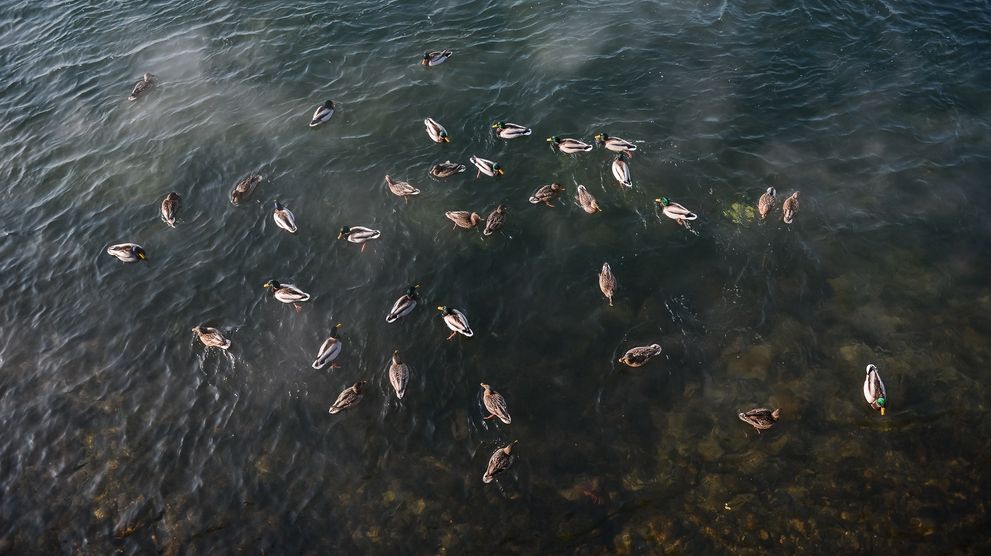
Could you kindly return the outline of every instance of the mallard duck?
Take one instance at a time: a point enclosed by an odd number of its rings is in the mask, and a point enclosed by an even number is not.
[[[474,228],[482,219],[478,213],[466,211],[450,211],[445,212],[445,216],[455,224],[455,228],[459,227],[467,229]]]
[[[682,225],[687,221],[698,219],[696,215],[680,204],[672,202],[667,197],[663,197],[655,200],[655,202],[661,209],[663,214]]]
[[[467,337],[472,337],[473,333],[465,315],[459,310],[443,306],[437,307],[437,309],[442,312],[443,319],[448,328],[453,331],[447,340],[451,340],[459,333]]]
[[[758,432],[772,428],[780,418],[781,412],[780,408],[773,410],[765,408],[757,408],[746,412],[738,414],[739,419],[753,426]]]
[[[314,112],[308,127],[315,127],[330,120],[336,110],[336,106],[335,102],[331,100],[327,100],[322,105],[318,106]]]
[[[592,146],[579,140],[571,138],[561,138],[556,136],[552,136],[545,140],[551,144],[552,149],[568,154],[572,154],[582,152],[587,152],[592,150]]]
[[[312,296],[291,284],[283,284],[274,279],[269,279],[263,286],[265,289],[270,290],[271,295],[277,300],[283,303],[292,304],[299,310],[298,303],[308,301]]]
[[[620,153],[615,159],[612,164],[612,172],[616,180],[622,185],[628,187],[632,187],[632,182],[630,169],[623,153]]]
[[[367,382],[366,380],[360,380],[341,392],[334,403],[329,407],[329,414],[335,414],[341,411],[352,407],[362,400],[364,392],[364,387]]]
[[[789,224],[793,223],[793,221],[799,210],[799,191],[796,191],[784,201],[782,207],[784,223]]]
[[[175,227],[176,217],[181,205],[181,198],[179,194],[175,192],[171,192],[166,195],[161,204],[161,218],[167,225],[174,228]]]
[[[424,53],[420,63],[424,66],[435,66],[443,63],[454,53],[449,48],[441,51],[432,51]]]
[[[612,272],[609,264],[605,261],[598,276],[600,289],[605,297],[609,300],[609,306],[613,306],[613,299],[616,286],[616,279]]]
[[[403,399],[408,382],[410,373],[409,366],[400,360],[398,348],[393,354],[389,370],[389,380],[396,393],[399,400]]]
[[[760,196],[758,203],[758,211],[761,219],[766,219],[767,215],[773,210],[776,202],[776,190],[772,187],[768,187],[765,193]]]
[[[472,156],[469,161],[475,165],[478,170],[476,176],[476,180],[483,173],[491,177],[500,176],[504,174],[504,170],[498,163],[488,160],[480,158],[476,156]]]
[[[497,121],[490,126],[496,131],[494,133],[501,138],[506,139],[512,139],[531,135],[532,131],[531,129],[521,125],[501,121]]]
[[[135,101],[142,95],[151,89],[155,83],[155,76],[150,73],[144,73],[142,79],[136,82],[128,99],[130,101]]]
[[[259,183],[263,180],[263,176],[256,174],[250,174],[236,183],[231,192],[231,203],[236,206],[242,201],[246,199],[254,190]]]
[[[886,411],[887,403],[887,398],[885,386],[879,375],[877,367],[873,364],[869,364],[866,368],[866,376],[863,389],[865,398],[872,408],[879,411],[880,415],[884,416]]]
[[[447,131],[443,126],[431,118],[427,118],[423,121],[427,132],[432,141],[439,143],[446,143],[450,141]]]
[[[282,205],[279,201],[275,201],[274,204],[273,218],[277,226],[292,234],[296,233],[298,228],[293,213]]]
[[[390,176],[386,174],[385,179],[389,189],[394,195],[402,197],[406,200],[410,196],[420,195],[420,190],[416,188],[407,182],[392,180]]]
[[[529,202],[533,204],[538,204],[542,203],[549,207],[554,207],[551,201],[566,190],[565,186],[557,183],[550,183],[552,184],[542,186],[529,198]]]
[[[480,383],[483,390],[483,405],[490,414],[482,419],[487,420],[496,417],[505,424],[511,424],[512,420],[508,410],[505,398],[499,393],[491,389],[489,385],[485,383]]]
[[[661,354],[662,350],[661,346],[655,343],[648,346],[640,346],[629,349],[618,361],[623,364],[634,368],[641,367],[657,356]]]
[[[482,479],[485,484],[491,483],[495,476],[507,470],[513,464],[512,451],[519,441],[514,440],[513,442],[504,447],[495,450],[489,460],[486,471]]]
[[[366,242],[380,237],[381,233],[380,231],[361,226],[342,226],[338,236],[338,240],[346,240],[349,242],[361,245],[361,251],[363,252]]]
[[[596,143],[602,145],[608,150],[621,153],[630,153],[637,150],[637,146],[631,142],[617,137],[611,137],[603,132],[599,132],[594,137]]]
[[[465,165],[454,163],[448,160],[442,163],[438,163],[431,168],[429,172],[431,176],[438,178],[446,178],[458,173],[464,172],[467,169]]]
[[[488,215],[483,233],[486,236],[491,235],[503,227],[507,216],[507,209],[504,204],[500,204]]]
[[[594,196],[586,189],[584,185],[578,185],[577,190],[577,196],[576,198],[579,204],[584,211],[589,214],[595,214],[601,210]]]
[[[135,243],[123,243],[111,245],[107,249],[107,253],[117,258],[124,263],[132,263],[147,260],[146,252],[141,246]]]
[[[409,287],[405,294],[398,298],[392,307],[386,318],[386,323],[392,323],[406,316],[417,306],[418,298],[417,289],[420,288],[420,284],[416,284]]]
[[[214,347],[226,350],[232,345],[229,339],[225,338],[221,331],[215,328],[200,325],[191,330],[196,333],[200,341],[207,347]]]
[[[321,369],[329,363],[331,363],[331,368],[338,368],[339,366],[333,362],[340,355],[343,346],[342,341],[339,337],[339,329],[343,326],[339,322],[331,330],[328,338],[321,344],[316,357],[311,366],[314,369]]]

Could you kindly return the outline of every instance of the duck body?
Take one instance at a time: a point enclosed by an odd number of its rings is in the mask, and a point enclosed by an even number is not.
[[[492,177],[500,176],[504,174],[504,171],[498,163],[475,156],[471,156],[470,161],[478,170],[478,174],[476,175],[476,179],[482,174]]]
[[[390,383],[396,393],[398,399],[402,400],[405,394],[406,388],[409,380],[410,372],[409,366],[400,360],[398,350],[394,350],[389,370],[389,377]]]
[[[738,414],[739,419],[753,426],[758,432],[772,428],[780,418],[781,412],[780,408],[773,410],[765,408],[757,408],[746,412]]]
[[[334,101],[330,100],[326,100],[322,105],[318,106],[314,112],[308,127],[316,127],[330,120],[334,114],[336,109],[336,105]]]
[[[456,309],[442,306],[437,309],[442,312],[443,320],[447,327],[452,330],[452,334],[448,338],[448,340],[452,339],[456,334],[460,334],[466,337],[473,337],[473,332],[464,313]]]
[[[595,142],[603,146],[608,150],[620,153],[629,153],[637,150],[637,146],[631,142],[617,137],[611,137],[603,132],[595,134]]]
[[[481,217],[477,213],[468,211],[448,211],[444,215],[455,224],[455,227],[460,227],[466,229],[474,228],[478,223],[482,221]]]
[[[418,303],[418,298],[417,289],[421,286],[418,284],[409,287],[405,294],[398,298],[392,307],[386,318],[386,323],[393,323],[411,313]]]
[[[423,121],[427,132],[430,139],[436,143],[446,143],[450,141],[447,131],[443,126],[431,118],[428,117]]]
[[[263,181],[263,176],[256,174],[250,174],[236,183],[231,192],[231,203],[236,206],[250,195],[261,181]]]
[[[343,226],[339,234],[338,239],[345,239],[349,242],[356,244],[362,244],[373,239],[376,239],[380,237],[381,233],[380,231],[361,226]]]
[[[660,207],[663,214],[669,218],[674,220],[680,224],[684,224],[685,221],[689,221],[697,219],[697,215],[689,210],[681,204],[672,202],[665,197],[655,200],[655,203]]]
[[[352,407],[357,404],[363,399],[364,391],[364,387],[367,382],[366,380],[360,380],[341,392],[329,409],[329,414],[335,414]]]
[[[429,172],[430,175],[437,178],[446,178],[458,173],[463,173],[466,169],[465,165],[454,163],[448,160],[442,163],[438,163],[431,168]]]
[[[799,210],[799,196],[800,192],[796,191],[784,201],[782,206],[783,218],[784,223],[789,224],[793,223],[795,217]]]
[[[231,343],[219,329],[200,325],[191,330],[196,333],[200,341],[207,347],[214,347],[225,350],[229,349]]]
[[[544,204],[549,207],[555,206],[550,202],[553,200],[559,195],[566,191],[566,189],[563,185],[556,183],[550,183],[552,184],[542,186],[532,194],[528,201],[532,204]]]
[[[178,211],[179,211],[181,204],[181,196],[175,192],[171,192],[166,195],[161,204],[160,210],[162,220],[170,227],[174,228]]]
[[[497,121],[492,126],[495,134],[502,139],[512,139],[532,135],[532,130],[531,129],[521,125],[507,122]]]
[[[519,441],[514,441],[506,446],[495,450],[490,457],[487,467],[482,479],[484,483],[488,484],[492,482],[495,476],[505,471],[510,468],[513,462],[512,451]]]
[[[595,214],[601,210],[595,198],[587,189],[584,185],[578,185],[576,198],[579,204],[584,211],[589,214]]]
[[[632,181],[630,168],[623,154],[621,152],[614,160],[611,167],[614,178],[622,185],[628,187],[632,187]]]
[[[389,189],[394,195],[405,198],[411,196],[419,195],[421,191],[407,182],[393,180],[389,175],[385,175],[385,179]]]
[[[449,49],[444,50],[425,52],[421,60],[421,65],[429,67],[440,65],[449,59],[453,55],[453,51]]]
[[[874,409],[880,412],[880,415],[884,416],[887,408],[887,400],[886,389],[884,384],[875,365],[869,364],[866,369],[866,375],[863,388],[864,397],[869,405]]]
[[[144,73],[142,79],[136,82],[128,99],[130,101],[135,101],[155,86],[155,76],[150,73]]]
[[[295,234],[298,230],[295,218],[292,212],[277,201],[274,202],[273,219],[277,226],[291,234]]]
[[[592,146],[579,140],[571,138],[561,138],[556,136],[552,136],[547,139],[553,149],[566,154],[573,154],[581,152],[587,152],[592,150]]]
[[[636,368],[641,367],[646,364],[652,359],[662,353],[662,349],[660,345],[655,343],[651,345],[635,347],[628,350],[618,361],[619,362],[630,367]]]
[[[338,332],[342,325],[338,323],[331,331],[329,336],[322,344],[315,359],[311,365],[313,369],[320,369],[332,362],[340,355],[343,345]]]
[[[758,212],[761,219],[765,219],[773,209],[776,203],[776,190],[772,187],[768,187],[765,193],[760,196],[758,203]]]
[[[111,245],[107,248],[106,252],[125,263],[133,263],[147,260],[147,256],[145,250],[139,245],[135,243],[123,243]]]
[[[273,279],[266,282],[263,287],[269,290],[272,296],[277,300],[285,304],[304,302],[309,300],[311,296],[297,287],[291,284],[283,284]]]
[[[600,289],[609,302],[609,306],[613,306],[613,299],[616,286],[616,279],[612,272],[609,263],[604,262],[598,276],[599,284]]]
[[[487,236],[491,235],[502,228],[505,223],[507,215],[507,209],[504,204],[500,204],[487,216],[486,223],[483,234]]]
[[[487,384],[481,383],[483,390],[483,405],[490,414],[483,419],[497,418],[505,424],[511,424],[512,419],[508,411],[506,400],[501,394],[495,391]]]

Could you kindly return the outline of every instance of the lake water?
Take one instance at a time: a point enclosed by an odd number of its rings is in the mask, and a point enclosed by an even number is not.
[[[469,553],[988,553],[991,320],[991,95],[991,10],[986,2],[449,1],[445,2],[0,2],[0,424],[0,549],[20,554]],[[569,156],[552,152],[544,138],[555,135],[591,141],[598,130],[636,142],[630,190],[615,183],[605,149]],[[453,228],[443,212],[470,209],[485,216],[501,202],[508,206],[507,226],[493,236]],[[474,169],[445,180],[430,179],[428,168],[447,159],[467,164],[472,154],[501,163],[505,176],[475,179]],[[298,313],[268,296],[261,286],[271,277],[296,284],[314,296]],[[890,405],[884,418],[868,407],[861,390],[867,363],[878,364]],[[336,323],[343,324],[340,368],[310,369],[318,348]],[[398,403],[387,379],[388,358],[397,347],[413,369],[406,397]],[[421,306],[396,325],[383,321],[394,300],[414,281],[422,284]],[[489,485],[480,481],[491,452],[519,439],[514,466]],[[439,304],[465,311],[476,335],[447,342]],[[480,381],[506,396],[513,424],[484,419]],[[782,408],[780,423],[759,435],[736,416],[753,407]],[[363,402],[336,416],[326,411],[341,390],[362,377],[369,382]],[[699,214],[687,229],[658,214],[652,201],[664,195]],[[615,363],[626,348],[657,342],[665,352],[642,369]],[[233,342],[229,352],[203,348],[189,329],[202,323],[221,328]],[[104,253],[109,244],[127,241],[143,244],[150,262],[125,265]],[[383,231],[366,249],[336,239],[342,225],[364,225]],[[248,201],[232,207],[228,195],[235,181],[255,171],[266,177]],[[528,204],[529,194],[555,180],[569,189],[553,208]],[[158,205],[172,189],[184,198],[175,230],[158,219]],[[534,135],[508,142],[492,136],[496,119],[526,124]],[[300,232],[291,237],[271,221],[275,199],[295,212]],[[613,308],[599,292],[596,274],[609,261],[619,283]],[[757,198],[773,185],[780,209],[763,223],[754,216]],[[409,203],[388,193],[386,173],[422,189]],[[585,184],[604,210],[589,216],[573,202],[577,184]],[[314,107],[330,98],[339,106],[329,124],[307,128]],[[780,202],[799,189],[802,209],[791,226],[781,222]],[[421,122],[430,116],[447,126],[452,143],[432,144]],[[158,86],[134,103],[126,97],[144,71],[157,75]],[[454,48],[449,61],[429,69],[417,64],[425,49]]]

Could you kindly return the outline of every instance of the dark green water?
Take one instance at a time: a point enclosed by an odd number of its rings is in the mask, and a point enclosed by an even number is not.
[[[528,553],[986,553],[988,549],[991,281],[988,177],[991,173],[991,12],[986,2],[439,2],[65,3],[0,1],[0,424],[0,549],[20,553]],[[638,142],[631,190],[615,184],[604,149],[572,157],[553,153],[543,139],[554,134],[590,140],[600,130]],[[796,223],[757,222],[750,211],[766,187],[803,192]],[[431,180],[426,170],[447,158],[467,164],[471,154],[498,161],[507,169],[503,178]],[[488,212],[501,202],[509,207],[507,226],[493,237],[451,228],[445,210]],[[888,389],[890,411],[882,418],[862,398],[864,366],[877,363]],[[273,276],[314,294],[299,314],[266,296],[260,285]],[[317,348],[338,321],[345,326],[341,369],[310,369]],[[392,301],[414,280],[423,283],[423,304],[399,324],[383,322]],[[517,438],[516,464],[491,485],[480,480],[490,453]],[[395,347],[414,369],[405,400],[397,403],[385,373]],[[480,381],[507,396],[512,425],[483,420]],[[448,342],[437,304],[466,311],[476,336]],[[758,406],[783,408],[779,426],[758,436],[735,415]],[[651,201],[663,194],[699,213],[689,230],[657,215]],[[628,347],[656,342],[664,347],[663,357],[633,371],[614,363]],[[234,342],[229,354],[204,349],[189,330],[203,321],[223,329]],[[363,403],[340,415],[326,413],[338,392],[361,377],[370,381]],[[383,232],[364,252],[335,238],[341,225],[367,225]],[[150,263],[125,266],[103,253],[108,243],[142,243]],[[267,176],[249,202],[230,206],[229,188],[250,171]],[[528,195],[554,179],[569,188],[555,209],[528,204]],[[274,227],[270,204],[277,198],[295,212],[301,232],[292,237]],[[507,142],[493,137],[488,125],[500,119],[529,125],[534,136]],[[158,203],[172,189],[185,199],[175,230],[158,220]],[[595,276],[607,260],[619,281],[615,308],[607,306]],[[413,182],[423,193],[407,203],[387,192],[384,174]],[[589,217],[572,201],[579,182],[595,194],[604,211]],[[340,105],[330,124],[308,130],[312,110],[328,97]],[[443,47],[457,51],[446,64],[428,70],[416,64],[423,50]],[[160,86],[136,103],[125,99],[143,72],[156,73]],[[431,144],[421,122],[428,115],[446,125],[453,143]]]

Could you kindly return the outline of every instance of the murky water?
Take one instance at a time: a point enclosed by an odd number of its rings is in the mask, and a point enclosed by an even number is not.
[[[137,3],[0,1],[0,285],[0,493],[0,548],[20,553],[523,553],[975,553],[988,551],[989,378],[991,311],[987,175],[991,174],[991,12],[986,2],[778,2],[179,2],[153,7]],[[637,142],[629,191],[615,184],[604,149],[575,156],[554,154],[543,139],[553,134],[590,140],[600,130]],[[752,211],[765,188],[803,192],[796,223],[758,222]],[[510,207],[506,228],[491,237],[450,227],[445,210],[491,211],[500,202]],[[469,172],[441,181],[427,177],[429,166],[448,159],[467,164],[471,154],[498,161],[507,171],[498,181]],[[867,406],[860,389],[867,362],[879,365],[891,406],[883,418]],[[267,296],[261,286],[269,278],[295,283],[314,295],[299,313]],[[318,348],[336,322],[344,325],[340,369],[310,369]],[[413,369],[405,400],[397,402],[387,379],[388,358],[397,347]],[[516,464],[491,485],[480,480],[490,453],[518,439]],[[394,300],[413,282],[422,283],[422,305],[399,324],[383,322]],[[437,305],[463,309],[476,335],[447,342]],[[735,416],[760,405],[783,408],[779,426],[758,435]],[[513,423],[484,420],[480,381],[506,395]],[[651,202],[663,194],[700,215],[688,230],[658,215]],[[621,368],[615,361],[630,346],[656,342],[665,353],[642,369]],[[336,416],[326,411],[340,391],[361,377],[370,381],[362,404]],[[224,329],[234,343],[229,353],[205,349],[189,330],[201,322]],[[124,265],[103,253],[108,243],[140,242],[150,255],[148,264]],[[227,199],[233,183],[252,171],[267,176],[249,201],[234,208]],[[364,251],[335,238],[342,225],[366,225],[383,231]],[[158,204],[170,189],[183,195],[183,208],[175,230],[158,220]],[[569,188],[554,208],[529,205],[529,194],[555,179]],[[294,210],[301,231],[290,237],[271,221],[275,199]],[[509,142],[492,137],[496,119],[527,124],[534,135]],[[599,293],[596,274],[607,260],[619,282],[614,308]],[[387,192],[384,175],[413,182],[423,193],[407,203]],[[125,100],[135,80],[146,71],[158,76],[159,86],[135,103]],[[577,183],[587,185],[604,210],[590,217],[573,202]],[[306,128],[314,108],[329,97],[339,104],[330,124]],[[431,144],[421,122],[430,115],[448,127],[451,144]],[[416,63],[424,49],[454,48],[450,61],[429,70]]]

